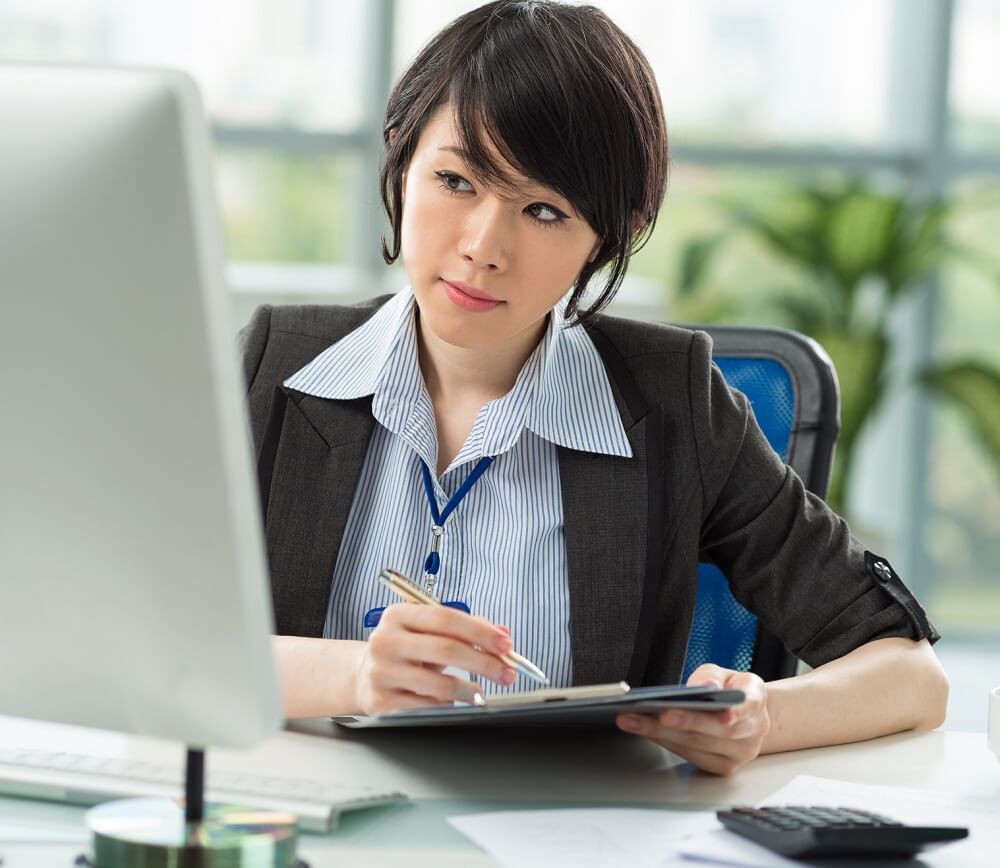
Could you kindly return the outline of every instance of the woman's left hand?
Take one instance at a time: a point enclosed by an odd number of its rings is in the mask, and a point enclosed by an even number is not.
[[[766,697],[766,685],[759,676],[748,672],[728,670],[712,664],[703,664],[692,673],[687,682],[689,686],[710,684],[716,687],[741,690],[747,695],[744,702],[720,712],[707,712],[673,709],[662,712],[659,716],[622,714],[617,717],[618,728],[645,737],[691,762],[702,770],[721,775],[728,775],[758,756],[770,728]]]

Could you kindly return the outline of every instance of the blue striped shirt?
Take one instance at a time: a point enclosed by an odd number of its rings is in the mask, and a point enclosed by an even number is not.
[[[408,286],[380,308],[367,322],[330,347],[284,382],[287,387],[321,398],[347,400],[372,395],[375,424],[333,573],[324,635],[328,638],[366,639],[372,630],[362,627],[366,611],[399,601],[376,580],[383,567],[392,567],[419,582],[430,546],[432,521],[421,475],[420,458],[430,467],[440,510],[482,456],[497,457],[445,523],[436,593],[440,599],[463,601],[473,613],[510,628],[515,649],[543,668],[555,686],[571,685],[568,582],[557,446],[627,457],[632,454],[600,355],[582,328],[563,328],[562,303],[551,316],[541,342],[523,366],[510,393],[483,405],[464,444],[443,474],[436,478],[437,438],[434,411],[419,368],[414,299]],[[532,688],[520,678],[510,689],[485,681],[485,695]]]

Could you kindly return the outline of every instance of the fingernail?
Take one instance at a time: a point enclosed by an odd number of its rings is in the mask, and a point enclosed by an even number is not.
[[[625,715],[619,719],[618,724],[620,728],[630,732],[635,732],[639,730],[640,722],[638,718],[632,715]]]
[[[502,625],[498,625],[498,629],[501,631],[505,634],[509,636],[510,632],[510,630],[508,626]]]
[[[501,683],[506,686],[511,684],[517,679],[517,674],[512,668],[505,668],[501,677]]]
[[[512,641],[507,637],[502,637],[496,641],[495,646],[497,653],[504,654],[508,652],[512,649]]]

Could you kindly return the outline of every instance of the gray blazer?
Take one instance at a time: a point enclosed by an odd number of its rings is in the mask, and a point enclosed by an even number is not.
[[[697,562],[714,562],[728,578],[734,596],[798,657],[815,667],[872,640],[890,636],[939,639],[920,606],[893,571],[890,580],[872,571],[872,558],[824,502],[805,490],[798,476],[777,457],[760,432],[744,397],[728,387],[711,361],[711,338],[702,332],[603,316],[588,330],[605,363],[633,454],[632,459],[558,448],[568,567],[573,681],[580,684],[626,680],[633,685],[676,682],[680,679],[695,598]],[[388,296],[354,306],[263,306],[240,333],[251,429],[258,462],[277,634],[322,637],[334,566],[374,424],[370,399],[326,400],[282,387],[284,380],[367,319]]]

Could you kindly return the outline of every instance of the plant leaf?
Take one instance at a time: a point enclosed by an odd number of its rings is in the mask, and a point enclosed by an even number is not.
[[[840,385],[841,406],[840,411],[841,428],[827,500],[835,510],[843,509],[845,488],[849,481],[850,471],[855,455],[855,446],[861,431],[884,396],[885,389],[884,366],[889,344],[884,335],[848,331],[841,329],[818,329],[810,335],[821,344],[831,357]]]
[[[937,266],[946,258],[948,251],[944,227],[945,221],[951,214],[951,205],[941,199],[926,203],[910,203],[902,215],[891,240],[892,252],[885,269],[890,292],[894,295],[907,288]]]
[[[677,290],[679,295],[688,295],[701,284],[708,269],[720,244],[728,238],[729,233],[720,233],[716,235],[696,238],[686,244],[681,252]]]
[[[919,378],[936,394],[944,398],[959,408],[972,427],[974,433],[985,449],[996,470],[1000,474],[1000,372],[974,360],[961,360],[925,369]]]
[[[846,196],[832,208],[824,240],[831,266],[845,286],[854,287],[864,274],[883,270],[892,253],[892,240],[904,205],[901,199],[859,190]]]

